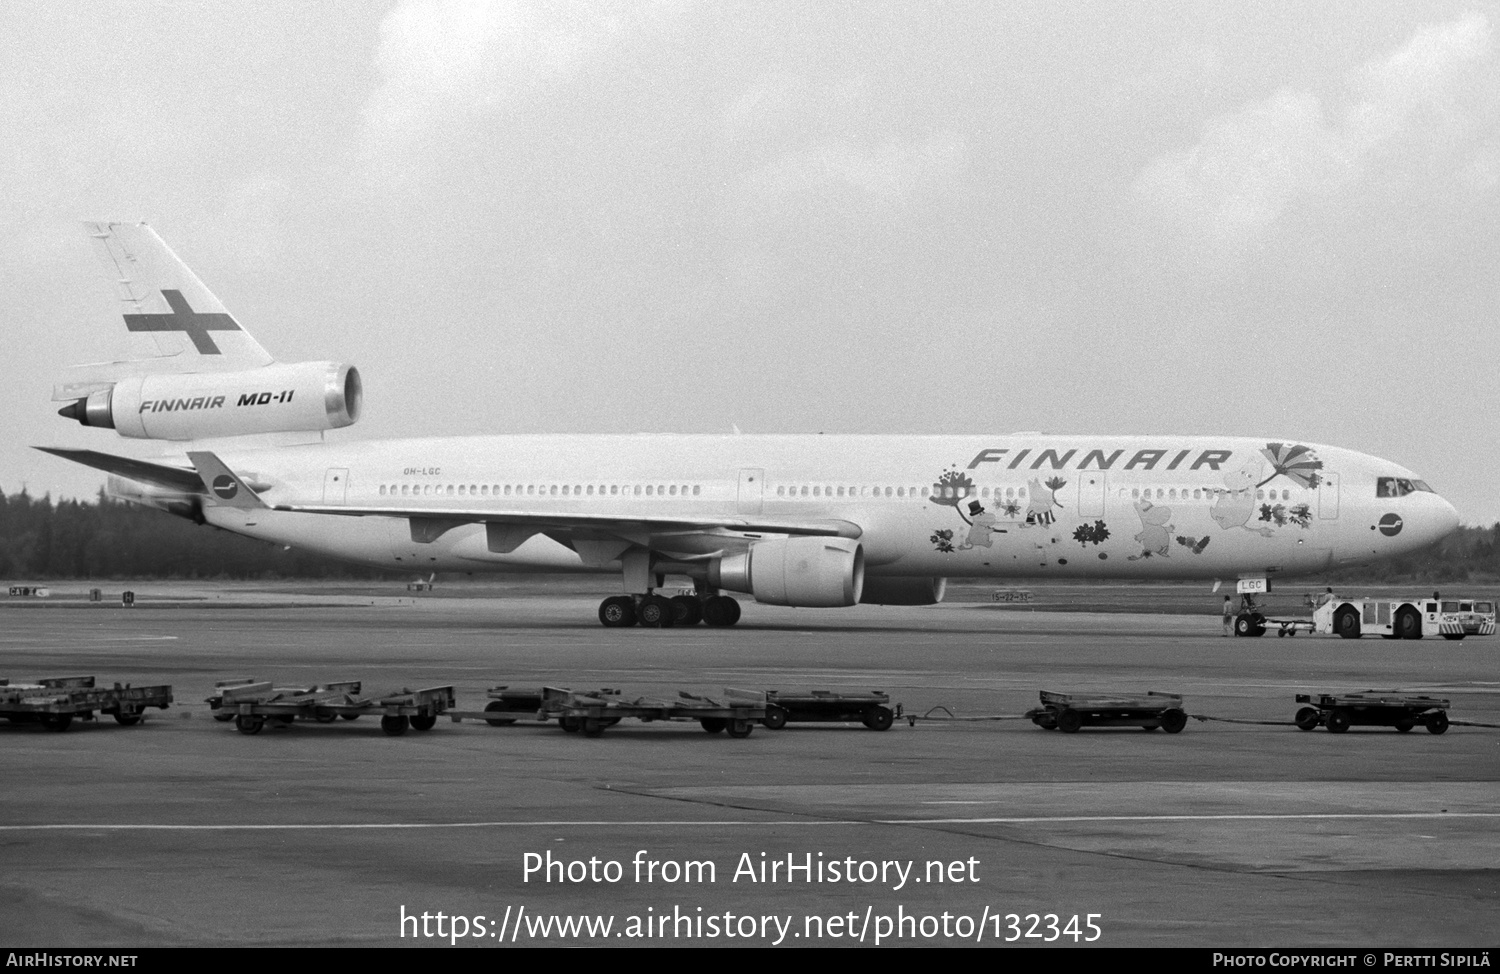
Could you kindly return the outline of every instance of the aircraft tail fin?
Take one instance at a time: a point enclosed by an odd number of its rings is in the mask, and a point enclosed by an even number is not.
[[[119,303],[128,335],[131,362],[81,367],[115,374],[214,372],[253,368],[274,363],[273,358],[234,318],[220,301],[146,223],[88,222],[85,226]]]

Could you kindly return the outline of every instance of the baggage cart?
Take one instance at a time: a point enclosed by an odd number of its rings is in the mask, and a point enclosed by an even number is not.
[[[889,695],[879,690],[862,693],[848,693],[814,689],[807,692],[767,691],[766,715],[761,723],[770,730],[780,729],[790,722],[860,722],[872,730],[883,731],[890,728],[895,717],[901,716],[901,707],[891,708]]]
[[[582,732],[584,736],[597,737],[608,727],[627,717],[643,721],[697,721],[707,733],[727,732],[731,738],[748,738],[755,723],[765,720],[767,710],[766,695],[763,691],[749,691],[725,688],[723,700],[680,691],[676,699],[664,700],[642,697],[627,697],[619,690],[574,691],[563,688],[543,687],[540,712],[557,718],[564,731]]]
[[[1395,692],[1366,691],[1361,693],[1331,694],[1296,694],[1296,702],[1309,705],[1299,709],[1294,719],[1298,728],[1307,732],[1324,725],[1330,733],[1344,733],[1352,726],[1389,726],[1404,734],[1420,724],[1433,734],[1444,734],[1449,726],[1449,700],[1425,696],[1402,695]]]
[[[111,715],[121,726],[132,726],[142,721],[147,708],[165,709],[172,703],[172,687],[168,685],[138,687],[117,683],[110,687],[98,687],[93,675],[42,679],[29,683],[15,683],[0,679],[0,715],[13,723],[37,723],[50,730],[65,731],[74,719],[91,720],[96,713]]]
[[[1187,721],[1182,695],[1151,691],[1141,696],[1086,695],[1040,691],[1039,696],[1042,707],[1027,712],[1026,716],[1043,729],[1074,733],[1086,726],[1137,726],[1149,732],[1159,728],[1174,735],[1185,728]]]
[[[268,681],[242,681],[216,684],[218,692],[207,701],[220,721],[234,720],[238,732],[249,735],[259,734],[267,722],[280,726],[289,726],[299,719],[330,723],[338,719],[353,720],[365,715],[380,715],[382,731],[391,736],[405,735],[408,727],[423,732],[434,728],[438,717],[452,708],[455,698],[452,685],[414,690],[404,688],[384,694],[363,696],[361,681],[351,681],[309,686],[279,687]]]

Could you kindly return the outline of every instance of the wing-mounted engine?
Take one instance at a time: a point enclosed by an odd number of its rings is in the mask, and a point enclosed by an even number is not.
[[[860,603],[899,606],[931,605],[939,603],[944,599],[947,579],[943,577],[866,577],[860,599]]]
[[[148,374],[123,378],[60,409],[58,414],[91,427],[115,429],[120,436],[139,439],[192,440],[263,433],[317,432],[349,426],[357,420],[363,396],[359,372],[351,365],[329,362],[274,364],[240,371]]]
[[[710,566],[709,581],[714,587],[752,594],[758,603],[802,607],[833,607],[852,606],[859,602],[864,582],[864,556],[860,542],[845,538],[823,537],[795,537],[757,542],[744,551],[723,556]]]

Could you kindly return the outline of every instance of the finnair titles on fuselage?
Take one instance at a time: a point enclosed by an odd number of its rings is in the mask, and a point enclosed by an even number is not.
[[[336,362],[276,364],[147,226],[90,223],[91,234],[123,296],[136,360],[87,369],[56,389],[65,416],[133,438],[178,441],[192,466],[57,448],[48,451],[110,472],[111,493],[240,533],[364,563],[422,571],[585,571],[618,573],[626,593],[603,600],[598,616],[607,625],[734,624],[740,613],[732,591],[768,604],[811,607],[937,603],[950,575],[1242,579],[1301,573],[1395,555],[1429,544],[1457,527],[1456,511],[1412,472],[1382,459],[1340,448],[1279,437],[921,436],[572,435],[467,437],[237,449],[227,437],[271,433],[319,433],[355,422],[362,392],[357,370]],[[658,596],[669,577],[690,579],[694,595]]]

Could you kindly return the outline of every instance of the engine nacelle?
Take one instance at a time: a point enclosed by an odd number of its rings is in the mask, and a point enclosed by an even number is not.
[[[756,601],[767,604],[800,607],[838,607],[855,605],[860,599],[864,581],[864,558],[861,544],[851,539],[822,537],[798,537],[757,542],[744,552],[723,556],[710,567],[709,580],[714,587],[753,594]]]
[[[943,577],[883,577],[872,576],[866,577],[860,603],[900,606],[930,605],[940,603],[944,598],[947,580]]]
[[[59,410],[59,415],[78,420],[82,425],[115,429],[120,436],[144,439],[185,440],[280,432],[316,432],[348,426],[357,421],[362,399],[362,383],[355,367],[330,361],[271,365],[243,371],[144,375],[127,378]]]

